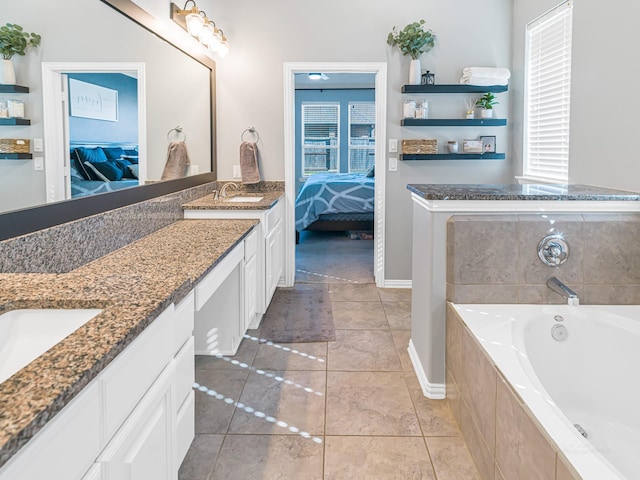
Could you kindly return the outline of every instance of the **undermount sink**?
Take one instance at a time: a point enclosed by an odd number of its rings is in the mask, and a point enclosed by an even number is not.
[[[225,198],[222,200],[226,202],[239,203],[255,203],[260,201],[265,197],[261,196],[236,196],[232,197]]]
[[[103,311],[99,309],[22,309],[10,311],[0,315],[0,384],[8,378],[27,365],[93,318]]]

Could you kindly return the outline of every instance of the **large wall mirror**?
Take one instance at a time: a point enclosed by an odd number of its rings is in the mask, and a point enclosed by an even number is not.
[[[14,160],[0,159],[0,240],[44,228],[182,189],[215,180],[215,64],[185,33],[166,28],[169,17],[169,2],[166,21],[154,17],[130,0],[58,0],[51,2],[24,0],[3,5],[0,23],[15,23],[42,36],[42,45],[23,56],[13,56],[18,84],[29,87],[29,93],[0,94],[0,98],[17,98],[25,103],[25,116],[31,120],[31,126],[0,126],[0,138],[44,138],[44,152],[33,152],[34,157],[43,157],[45,170],[38,170],[35,160]],[[51,144],[60,145],[58,133],[46,128],[48,103],[43,102],[43,90],[46,94],[48,78],[44,71],[63,72],[65,66],[84,63],[98,65],[144,65],[144,97],[137,100],[145,106],[144,130],[136,142],[146,162],[146,179],[155,183],[86,197],[52,202],[51,189],[46,177],[61,160],[65,150],[52,150]],[[166,159],[168,143],[176,138],[168,133],[177,126],[182,126],[192,166],[189,177],[159,182]],[[68,120],[61,118],[54,123],[62,130]],[[100,139],[92,138],[92,142],[98,144]]]

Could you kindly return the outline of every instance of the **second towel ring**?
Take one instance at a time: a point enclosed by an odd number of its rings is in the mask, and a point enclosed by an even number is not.
[[[183,127],[179,126],[176,126],[176,127],[170,130],[167,135],[167,140],[170,141],[179,141],[183,142],[186,141],[186,135],[183,131]],[[175,136],[174,140],[170,140],[173,134]]]
[[[249,133],[255,135],[256,138],[254,143],[258,143],[260,138],[258,133],[255,127],[249,127],[242,132],[241,137],[241,141],[245,141],[244,137],[246,133]]]

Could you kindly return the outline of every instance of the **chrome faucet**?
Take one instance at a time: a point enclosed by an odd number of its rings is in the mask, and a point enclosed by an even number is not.
[[[555,277],[551,277],[547,280],[546,284],[549,289],[567,299],[567,303],[570,305],[579,305],[579,298],[576,292],[575,292],[561,281]]]
[[[224,199],[227,195],[227,190],[231,185],[236,191],[240,188],[238,184],[234,182],[226,182],[221,188],[219,193],[219,197]]]

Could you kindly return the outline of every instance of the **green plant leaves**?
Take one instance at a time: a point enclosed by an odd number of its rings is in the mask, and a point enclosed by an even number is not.
[[[391,46],[397,46],[404,55],[408,55],[417,60],[421,54],[429,51],[434,47],[436,38],[435,34],[430,30],[424,30],[425,21],[421,20],[418,22],[414,22],[407,25],[400,31],[394,26],[389,34],[387,38],[387,44]]]
[[[477,100],[476,107],[489,110],[493,108],[493,105],[500,103],[496,99],[495,95],[491,92],[486,92],[481,98]]]
[[[41,41],[41,36],[35,33],[27,33],[20,25],[8,23],[1,27],[0,28],[0,54],[4,59],[9,60],[15,55],[25,55],[26,49],[30,46],[35,47],[39,45]]]

